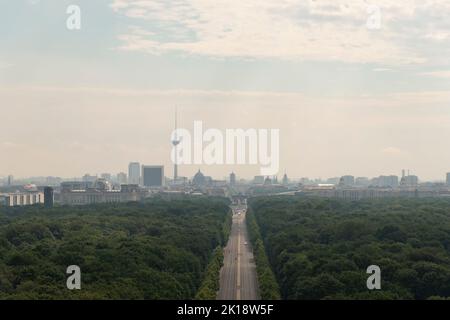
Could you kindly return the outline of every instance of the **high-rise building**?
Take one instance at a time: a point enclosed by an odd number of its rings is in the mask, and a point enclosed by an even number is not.
[[[13,175],[8,175],[7,180],[7,184],[8,186],[12,186],[14,182],[14,179]]]
[[[159,187],[163,186],[164,182],[164,166],[149,166],[143,165],[142,168],[142,181],[144,186],[147,187]]]
[[[131,184],[135,184],[139,185],[140,184],[141,170],[140,163],[136,162],[132,162],[129,164],[128,171],[128,183]]]
[[[46,208],[50,208],[53,207],[54,201],[54,192],[53,188],[49,187],[45,187],[44,190],[44,205]]]
[[[122,185],[127,184],[127,177],[126,173],[122,172],[121,172],[117,174],[117,182]]]
[[[234,186],[236,183],[236,176],[234,172],[233,171],[230,175],[230,185]]]
[[[449,187],[450,186],[450,172],[446,174],[446,183]]]

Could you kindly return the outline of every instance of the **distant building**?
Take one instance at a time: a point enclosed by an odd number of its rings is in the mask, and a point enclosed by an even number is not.
[[[355,185],[361,187],[365,187],[369,185],[370,183],[369,178],[365,177],[357,177],[355,180]]]
[[[352,200],[368,199],[391,198],[407,197],[408,198],[415,198],[420,196],[417,190],[407,190],[403,191],[399,189],[394,190],[390,188],[386,189],[376,188],[372,189],[366,188],[337,188],[339,189],[331,188],[318,188],[314,189],[304,190],[297,193],[298,195],[309,196],[313,196],[329,198],[334,198]],[[429,196],[427,193],[422,196]]]
[[[207,184],[207,180],[203,173],[199,170],[198,171],[194,176],[192,182],[193,185],[197,187],[205,186]]]
[[[289,180],[286,173],[285,173],[282,180],[282,185],[286,186],[287,185],[289,184]]]
[[[18,193],[11,193],[6,195],[5,198],[5,205],[10,207],[17,206],[25,206],[37,204],[44,203],[44,194],[41,192],[22,192]]]
[[[122,172],[121,172],[117,174],[117,182],[122,185],[122,184],[126,184],[128,183],[127,178],[127,177],[126,173]]]
[[[14,178],[13,175],[8,175],[7,180],[7,186],[12,186],[14,182]]]
[[[142,181],[144,186],[147,187],[162,187],[164,184],[164,166],[149,166],[143,165],[142,168]]]
[[[339,186],[341,186],[350,187],[355,185],[355,180],[354,176],[348,175],[344,175],[346,176],[342,176],[339,181]]]
[[[50,208],[53,207],[54,203],[54,192],[53,188],[49,187],[45,187],[44,190],[44,205],[46,208]]]
[[[230,185],[234,186],[236,183],[236,176],[234,172],[233,171],[230,175]]]
[[[45,182],[46,185],[51,186],[56,186],[60,185],[60,184],[62,181],[63,180],[59,177],[54,177],[48,176],[50,177],[46,177]]]
[[[264,184],[265,180],[265,177],[263,176],[255,176],[253,180],[253,183],[256,184]]]
[[[97,188],[89,188],[85,190],[61,190],[60,201],[62,205],[85,205],[101,203],[110,203],[133,202],[142,200],[145,194],[140,190],[138,185],[122,185],[120,191],[115,190],[113,191],[105,189],[102,183],[96,183]]]
[[[400,184],[401,186],[406,187],[413,187],[418,186],[419,180],[417,176],[413,175],[409,175],[402,177]]]
[[[89,174],[85,174],[82,178],[82,181],[85,182],[91,183],[96,181],[97,180],[97,176],[93,176]]]
[[[107,181],[111,181],[112,176],[111,175],[110,173],[102,173],[101,176],[101,178],[107,180]]]
[[[446,174],[446,183],[449,187],[450,186],[450,172]]]
[[[392,175],[388,176],[379,176],[377,180],[377,187],[386,188],[386,187],[393,188],[397,188],[399,184],[399,180],[398,176]]]
[[[315,183],[312,181],[307,177],[302,177],[301,179],[300,177],[299,183],[302,185],[310,185]]]
[[[80,190],[84,190],[90,187],[91,187],[92,183],[91,182],[79,181],[65,181],[67,182],[62,182],[60,185],[61,191],[69,191]]]
[[[328,178],[326,181],[327,184],[332,184],[336,185],[339,184],[340,178],[341,177],[331,177],[333,178]]]
[[[140,184],[141,170],[140,163],[136,162],[131,162],[128,167],[128,183],[131,184],[135,184],[139,185]]]

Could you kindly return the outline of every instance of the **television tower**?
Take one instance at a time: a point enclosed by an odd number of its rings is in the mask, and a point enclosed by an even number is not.
[[[174,145],[174,161],[175,159],[174,168],[174,181],[175,183],[178,177],[178,166],[177,151],[177,147],[179,144],[181,140],[177,135],[177,106],[175,109],[175,133],[172,142],[173,147]]]

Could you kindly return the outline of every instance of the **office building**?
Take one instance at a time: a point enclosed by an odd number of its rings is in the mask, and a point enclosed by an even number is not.
[[[230,185],[234,186],[236,183],[236,176],[234,172],[233,171],[230,175]]]
[[[418,185],[419,181],[418,177],[414,175],[409,175],[402,177],[400,184],[401,186],[406,187],[414,187]]]
[[[148,187],[162,187],[164,184],[164,166],[149,166],[143,165],[142,168],[142,178],[143,186]]]
[[[12,186],[14,182],[14,177],[12,175],[8,175],[7,180],[7,184],[8,186]]]
[[[117,182],[122,185],[122,184],[126,184],[128,183],[127,178],[127,177],[126,173],[122,172],[121,172],[117,174]]]
[[[450,172],[446,174],[446,183],[449,187],[450,186]]]
[[[54,203],[54,192],[53,188],[49,187],[45,187],[44,190],[44,205],[46,208],[50,208],[53,207]]]
[[[379,176],[377,180],[377,186],[383,188],[397,188],[399,184],[399,180],[398,176],[392,175],[388,176]]]
[[[132,162],[129,164],[128,171],[128,183],[131,184],[135,184],[140,185],[141,171],[140,163],[136,162]]]

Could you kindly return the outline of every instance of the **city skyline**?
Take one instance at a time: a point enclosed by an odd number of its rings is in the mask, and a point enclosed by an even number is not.
[[[242,176],[236,173],[238,170],[233,170],[224,176],[213,176],[208,173],[207,166],[203,166],[206,170],[197,167],[191,175],[178,175],[178,178],[183,178],[192,179],[195,175],[199,171],[210,176],[214,179],[219,180],[229,180],[231,174],[233,174],[237,182],[238,180],[252,181],[257,177],[283,178],[285,176],[292,181],[300,181],[304,179],[308,179],[312,182],[317,181],[325,182],[342,178],[351,177],[357,181],[351,184],[358,184],[357,179],[368,179],[367,182],[372,180],[396,178],[399,179],[403,177],[417,177],[420,183],[425,183],[429,182],[450,184],[450,172],[445,172],[440,179],[431,180],[423,179],[413,171],[409,169],[402,169],[400,173],[383,173],[374,176],[362,175],[354,175],[349,172],[343,175],[333,175],[324,177],[322,176],[317,177],[305,175],[299,176],[290,176],[285,170],[282,174],[281,171],[276,175],[261,175],[257,174],[253,176]],[[73,176],[57,176],[53,175],[43,176],[37,176],[39,175],[19,177],[12,174],[8,175],[0,175],[0,177],[5,183],[10,184],[9,181],[23,180],[44,179],[48,178],[55,179],[61,179],[65,181],[75,180],[92,179],[94,178],[99,179],[103,178],[107,180],[121,181],[126,180],[128,184],[141,184],[142,175],[141,168],[161,168],[164,172],[164,166],[155,164],[151,165],[138,162],[130,162],[128,165],[128,175],[125,171],[104,172],[106,171],[94,172],[88,172]],[[163,174],[165,179],[174,180],[170,175]],[[135,169],[131,169],[132,166],[139,168],[138,173]],[[110,177],[105,178],[106,174]],[[129,172],[133,172],[131,176]]]
[[[95,1],[77,0],[81,13],[81,30],[68,30],[66,26],[68,1],[36,1],[9,1],[0,15],[3,22],[0,61],[0,92],[2,119],[0,134],[0,174],[18,176],[75,176],[88,172],[121,172],[131,159],[172,167],[170,159],[170,135],[173,128],[173,106],[179,106],[179,126],[191,129],[194,121],[203,121],[208,127],[222,130],[238,128],[271,128],[280,130],[280,176],[286,170],[290,176],[331,177],[352,173],[356,176],[377,176],[383,174],[398,174],[402,168],[409,168],[424,180],[443,180],[443,173],[450,171],[450,152],[445,137],[450,136],[450,89],[449,33],[446,18],[450,13],[450,5],[445,1],[407,1],[401,4],[386,0],[380,2],[381,24],[379,29],[368,28],[366,23],[370,17],[367,3],[360,1],[346,1],[337,5],[334,1],[257,1],[243,5],[240,1],[220,2],[181,0],[182,6],[174,6],[163,1],[109,0]],[[223,177],[233,170],[241,177],[257,176],[258,166],[179,166],[180,175],[191,176],[200,168],[212,176]]]

